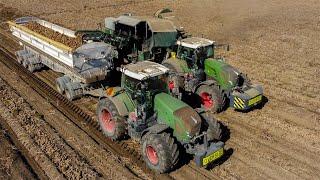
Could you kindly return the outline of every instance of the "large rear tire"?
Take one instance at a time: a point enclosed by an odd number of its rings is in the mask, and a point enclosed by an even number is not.
[[[104,98],[99,101],[97,109],[97,115],[98,119],[101,129],[104,134],[105,135],[113,140],[119,140],[123,138],[124,137],[126,133],[126,129],[125,118],[119,115],[119,113],[116,108],[112,101],[107,98]]]
[[[167,133],[163,133],[159,134],[148,134],[143,138],[142,147],[142,152],[144,159],[146,163],[149,168],[156,171],[160,173],[164,173],[174,168],[178,161],[179,157],[178,145],[176,144],[174,139]]]
[[[218,86],[214,85],[202,85],[197,89],[196,93],[199,97],[200,103],[202,108],[203,108],[207,111],[214,113],[216,113],[221,112],[225,104],[225,99],[223,95]]]
[[[222,136],[222,131],[220,123],[215,119],[213,117],[208,123],[209,126],[207,130],[207,136],[208,140],[213,141],[217,141],[221,140]]]
[[[179,69],[178,69],[173,65],[169,63],[165,62],[162,64],[167,67],[170,71],[169,70],[169,75],[167,84],[169,91],[171,95],[177,98],[179,98],[180,93],[179,89],[181,88],[179,87],[183,87],[183,78],[178,75],[179,73]]]

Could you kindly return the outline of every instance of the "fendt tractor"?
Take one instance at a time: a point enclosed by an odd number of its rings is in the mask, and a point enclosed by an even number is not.
[[[167,172],[175,167],[179,159],[179,147],[183,147],[186,152],[195,156],[195,161],[198,166],[205,166],[221,157],[224,152],[224,142],[218,141],[221,137],[221,132],[220,125],[215,119],[201,117],[198,112],[180,100],[168,94],[167,79],[169,69],[162,65],[149,61],[139,61],[119,68],[122,73],[121,82],[121,87],[110,87],[105,90],[105,95],[100,98],[97,109],[97,114],[100,125],[103,132],[106,136],[115,140],[120,140],[128,136],[141,143],[142,154],[148,167],[161,173]]]
[[[235,68],[228,64],[221,58],[215,58],[214,51],[216,47],[214,41],[202,38],[193,37],[177,40],[177,45],[170,57],[162,63],[171,70],[171,72],[168,84],[171,94],[181,99],[186,95],[196,95],[199,103],[198,104],[206,110],[212,112],[221,112],[226,105],[242,111],[247,110],[262,102],[263,90],[260,85],[252,84],[245,74],[241,73]]]

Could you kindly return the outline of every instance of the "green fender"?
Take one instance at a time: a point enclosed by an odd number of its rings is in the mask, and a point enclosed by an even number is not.
[[[122,88],[118,87],[112,87],[112,89],[110,88],[106,91],[110,90],[109,94],[103,98],[107,98],[111,100],[114,104],[119,113],[119,115],[124,116],[128,116],[130,112],[132,112],[135,110],[136,106],[132,99],[130,97]]]

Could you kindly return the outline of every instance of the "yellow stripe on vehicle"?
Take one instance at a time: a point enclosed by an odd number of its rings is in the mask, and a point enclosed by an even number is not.
[[[234,102],[234,106],[239,109],[243,109],[244,108],[243,105],[239,104],[235,101]]]
[[[239,98],[235,97],[235,101],[239,104],[242,105],[244,105],[244,103],[241,99],[240,101]]]
[[[244,101],[240,98],[236,98],[242,103],[240,104],[244,104]]]

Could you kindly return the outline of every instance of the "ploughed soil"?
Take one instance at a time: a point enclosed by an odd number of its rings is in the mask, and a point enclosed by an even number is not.
[[[0,179],[37,179],[37,177],[34,173],[32,169],[19,150],[15,145],[9,135],[6,129],[4,129],[0,124],[0,175]]]
[[[232,0],[228,1],[212,0],[195,1],[189,0],[171,1],[122,1],[118,0],[108,1],[97,0],[93,3],[89,1],[44,1],[40,2],[33,0],[28,1],[6,0],[0,0],[8,7],[54,22],[73,29],[93,29],[108,16],[116,16],[130,11],[136,15],[151,15],[157,10],[164,7],[168,7],[174,10],[173,16],[169,17],[179,26],[183,26],[185,30],[196,36],[203,36],[215,40],[219,43],[228,43],[232,46],[230,52],[223,52],[219,54],[225,56],[227,62],[233,65],[249,76],[252,81],[263,85],[266,97],[264,107],[246,113],[238,112],[230,108],[216,116],[229,128],[226,138],[226,146],[231,149],[230,158],[219,165],[207,171],[217,177],[233,179],[319,179],[320,165],[320,85],[318,81],[320,73],[320,26],[319,11],[320,5],[319,1],[277,0],[264,1],[260,0]],[[178,169],[175,173],[179,173]]]
[[[26,26],[27,28],[44,36],[48,38],[63,44],[74,49],[75,49],[81,46],[82,42],[82,41],[81,37],[75,37],[77,38],[70,37],[55,31],[49,28],[43,26],[35,22],[30,22],[26,24]]]

